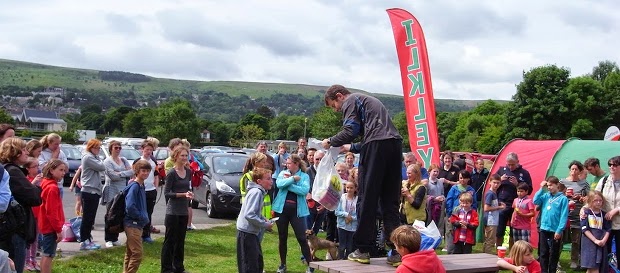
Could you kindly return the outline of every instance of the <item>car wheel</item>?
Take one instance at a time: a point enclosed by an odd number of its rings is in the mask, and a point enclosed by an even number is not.
[[[199,202],[193,199],[191,201],[191,206],[193,209],[197,209],[199,205]]]
[[[210,218],[215,218],[217,217],[217,213],[216,213],[214,204],[215,202],[215,196],[207,192],[206,204],[206,208],[207,214]]]

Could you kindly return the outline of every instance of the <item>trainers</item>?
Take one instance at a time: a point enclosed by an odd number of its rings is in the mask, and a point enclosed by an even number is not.
[[[577,269],[578,267],[577,263],[575,262],[571,262],[570,264],[570,268],[573,269]]]
[[[308,267],[305,272],[308,273],[314,273],[314,268]]]
[[[286,265],[280,265],[277,270],[276,273],[285,273],[287,272],[287,268]]]
[[[40,265],[38,264],[36,260],[34,261],[32,261],[32,266],[34,267],[35,271],[41,271]]]
[[[395,249],[391,250],[391,255],[388,256],[386,262],[387,263],[395,267],[399,266],[401,263],[401,256]]]
[[[154,241],[151,237],[144,237],[146,238],[142,238],[142,241],[146,243],[152,244]]]
[[[354,252],[349,254],[347,258],[348,258],[348,260],[354,261],[365,264],[369,264],[370,262],[370,255],[368,252],[364,253],[360,252],[359,248],[358,250],[357,248]]]
[[[93,243],[89,240],[88,240],[81,243],[80,244],[80,250],[95,250],[99,249],[98,245],[97,245]]]
[[[111,248],[115,246],[114,245],[112,241],[108,241],[105,243],[105,247],[107,248]]]

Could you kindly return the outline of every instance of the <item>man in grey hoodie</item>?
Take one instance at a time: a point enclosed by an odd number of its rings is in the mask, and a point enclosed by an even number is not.
[[[263,272],[264,264],[262,250],[258,236],[262,229],[271,230],[273,223],[265,218],[262,214],[264,197],[267,192],[272,186],[271,171],[263,168],[255,168],[252,173],[252,180],[248,184],[248,190],[237,220],[237,256],[238,272],[242,273],[259,272]]]

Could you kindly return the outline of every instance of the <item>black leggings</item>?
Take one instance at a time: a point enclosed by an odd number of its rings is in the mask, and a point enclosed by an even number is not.
[[[287,250],[288,228],[289,222],[294,231],[297,240],[301,248],[302,255],[309,264],[312,260],[309,247],[307,243],[305,232],[307,228],[306,225],[306,217],[297,217],[297,205],[295,204],[285,203],[283,209],[282,213],[275,215],[280,218],[276,221],[277,229],[278,227],[279,245],[279,253],[282,266],[286,264]]]

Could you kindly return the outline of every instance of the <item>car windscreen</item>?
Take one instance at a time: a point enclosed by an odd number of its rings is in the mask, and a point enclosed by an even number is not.
[[[79,150],[77,148],[68,146],[62,146],[61,149],[62,151],[66,156],[68,160],[81,160],[81,154]]]
[[[246,157],[226,156],[213,157],[214,172],[218,174],[225,174],[242,173],[245,164],[247,159]]]
[[[124,146],[120,153],[120,157],[124,157],[131,162],[136,159],[140,158],[141,156],[139,152],[133,148],[125,147]]]

